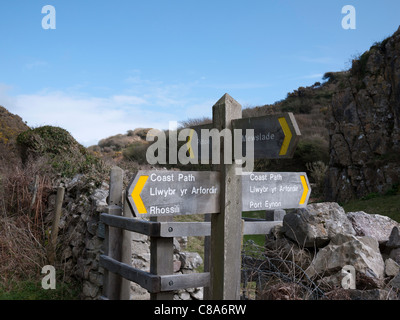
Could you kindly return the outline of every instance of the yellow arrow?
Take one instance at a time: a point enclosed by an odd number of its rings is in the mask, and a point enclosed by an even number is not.
[[[278,118],[278,120],[281,126],[285,136],[284,141],[283,141],[279,155],[283,156],[284,155],[287,153],[290,142],[292,138],[292,133],[289,127],[285,117],[280,117],[282,118]]]
[[[187,144],[187,148],[189,152],[190,158],[193,159],[194,157],[194,153],[192,147],[192,143],[191,145],[192,141],[193,133],[195,132],[194,129],[191,129],[189,136],[189,138]]]
[[[140,194],[149,176],[140,176],[131,194],[131,195],[136,206],[139,214],[147,214],[147,211],[142,200],[140,196]]]
[[[306,179],[304,175],[301,175],[300,177],[303,188],[303,193],[301,198],[299,204],[302,205],[305,203],[308,193],[309,189]]]

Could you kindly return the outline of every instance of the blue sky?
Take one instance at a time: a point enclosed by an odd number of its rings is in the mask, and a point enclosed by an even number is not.
[[[376,41],[380,41],[394,33],[400,25],[400,1],[394,0],[301,0],[229,0],[145,0],[86,1],[70,0],[15,0],[0,2],[0,105],[21,116],[30,126],[57,125],[67,129],[78,141],[87,146],[97,143],[100,139],[138,127],[168,128],[168,122],[211,115],[211,107],[226,91],[244,107],[268,104],[285,98],[288,92],[320,81],[324,72],[348,69],[351,58],[365,51]],[[356,10],[356,30],[342,29],[342,8],[346,5],[353,5]],[[42,8],[51,4],[56,10],[56,30],[42,29]]]

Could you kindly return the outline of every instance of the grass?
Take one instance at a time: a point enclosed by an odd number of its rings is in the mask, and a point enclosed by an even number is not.
[[[188,239],[186,249],[183,251],[192,252],[196,252],[200,255],[204,262],[204,237],[202,236],[189,236]],[[174,221],[179,222],[204,222],[204,215],[200,214],[195,214],[197,215],[182,215],[174,217]],[[196,267],[196,272],[200,273],[204,271],[204,263],[197,268]]]
[[[185,251],[192,252],[197,252],[201,256],[204,262],[204,237],[196,236],[189,236],[188,239],[187,246]],[[182,215],[174,217],[174,221],[181,222],[204,222],[204,215],[199,214],[197,215]],[[258,246],[263,246],[265,242],[265,235],[246,235],[243,237],[243,241],[251,240],[255,242]],[[265,218],[265,211],[254,211],[252,212],[247,212],[243,213],[243,217],[256,218]],[[198,272],[204,272],[204,263],[195,270]]]
[[[71,284],[56,282],[56,289],[53,290],[51,289],[46,290],[41,287],[41,279],[29,279],[20,281],[6,284],[0,284],[0,300],[75,300],[79,299],[80,289],[76,284]]]
[[[396,195],[387,195],[383,196],[373,195],[362,198],[364,199],[353,200],[345,204],[341,204],[346,212],[363,211],[370,214],[378,214],[390,217],[392,219],[400,223],[400,195],[398,194]]]
[[[255,244],[259,246],[264,246],[265,242],[265,235],[244,235],[243,238],[243,242],[250,240],[254,241]],[[265,211],[251,211],[247,212],[243,212],[242,214],[242,217],[251,218],[256,218],[265,219]]]

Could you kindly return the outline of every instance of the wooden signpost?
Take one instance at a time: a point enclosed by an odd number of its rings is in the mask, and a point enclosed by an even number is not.
[[[226,93],[213,107],[213,123],[192,128],[187,144],[190,157],[201,157],[201,145],[209,149],[209,157],[214,152],[219,152],[222,163],[214,166],[216,171],[176,171],[158,170],[139,171],[133,178],[125,192],[127,202],[132,212],[138,217],[150,217],[150,221],[139,219],[121,217],[117,215],[101,214],[101,220],[106,226],[106,249],[100,260],[101,264],[108,270],[140,284],[151,292],[151,299],[172,299],[172,290],[202,286],[208,287],[206,298],[217,300],[226,299],[239,300],[240,289],[241,245],[243,234],[266,234],[277,222],[268,221],[242,222],[242,211],[260,211],[290,208],[306,207],[311,191],[306,173],[274,172],[250,172],[239,174],[240,162],[223,163],[225,147],[222,143],[218,149],[211,145],[211,138],[201,139],[201,129],[230,130],[241,130],[242,150],[246,150],[245,144],[250,141],[254,143],[254,158],[287,158],[292,157],[300,135],[294,116],[290,113],[243,119],[241,105]],[[150,273],[139,270],[116,260],[109,251],[108,226],[145,234],[151,237],[151,262]],[[173,236],[193,236],[206,235],[205,243],[209,243],[209,252],[205,251],[205,272],[200,274],[172,275]],[[171,216],[196,214],[206,214],[210,222],[174,222]],[[249,137],[247,129],[253,129],[254,134]],[[195,131],[199,140],[193,139]],[[241,157],[236,153],[231,156]],[[105,278],[109,278],[107,270]]]

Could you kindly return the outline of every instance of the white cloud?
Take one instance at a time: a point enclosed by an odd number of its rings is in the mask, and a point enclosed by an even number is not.
[[[135,96],[121,95],[117,95],[106,98],[71,96],[59,91],[54,92],[49,92],[17,96],[12,99],[13,104],[5,106],[9,111],[17,114],[27,121],[29,126],[33,126],[50,125],[59,126],[69,131],[74,137],[78,141],[86,146],[96,144],[100,139],[120,133],[124,133],[128,130],[140,127],[167,128],[169,120],[173,119],[172,115],[168,113],[148,110],[142,106],[146,104],[145,99]],[[2,102],[3,94],[0,98],[0,104],[7,104]]]
[[[135,105],[142,105],[147,103],[148,102],[144,99],[139,97],[134,96],[122,95],[116,95],[111,98],[118,104]]]
[[[11,87],[0,83],[0,105],[4,105],[10,112],[17,114],[32,127],[46,125],[52,125],[61,127],[69,131],[75,139],[86,146],[97,144],[100,139],[141,127],[148,127],[160,129],[168,129],[170,120],[178,122],[192,118],[211,117],[212,107],[216,101],[204,98],[193,98],[193,92],[197,86],[201,87],[198,81],[186,83],[164,83],[158,80],[141,79],[139,70],[132,70],[129,78],[125,79],[127,86],[117,93],[109,91],[107,96],[95,96],[84,93],[88,86],[78,86],[57,91],[48,89],[44,89],[36,93],[15,95],[11,94]],[[244,84],[229,85],[238,88],[250,88],[267,85],[249,84]]]
[[[298,58],[300,61],[313,63],[320,64],[331,64],[335,62],[335,60],[331,57],[327,56],[315,57],[299,56]]]
[[[25,67],[28,69],[40,68],[48,65],[48,63],[44,61],[38,60],[25,64]]]
[[[248,82],[244,82],[242,83],[232,83],[212,84],[203,84],[198,86],[202,87],[211,88],[228,91],[231,90],[241,90],[256,89],[260,89],[264,88],[271,87],[271,84],[267,83]]]
[[[12,89],[12,87],[5,84],[0,83],[0,105],[4,106],[5,108],[9,108],[15,106],[16,101],[15,100],[9,93]]]
[[[300,77],[298,78],[300,79],[320,79],[324,76],[323,75],[322,73],[316,73],[314,74],[305,75]]]

